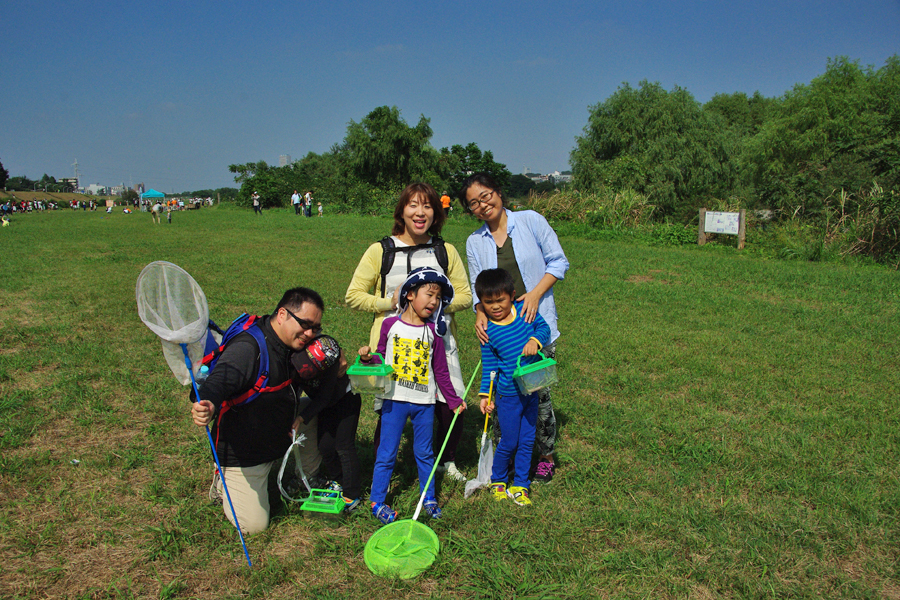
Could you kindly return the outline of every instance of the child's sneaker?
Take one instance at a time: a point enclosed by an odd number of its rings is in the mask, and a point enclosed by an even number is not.
[[[342,496],[342,499],[344,504],[343,511],[348,514],[354,514],[359,507],[363,504],[359,498],[352,499]]]
[[[510,499],[516,504],[520,506],[530,506],[532,503],[529,497],[529,489],[521,486],[512,486],[508,489],[507,493]]]
[[[438,519],[442,517],[442,512],[438,505],[437,501],[434,497],[424,499],[423,507],[425,511],[430,517],[434,519]]]
[[[499,501],[504,500],[508,497],[506,488],[506,484],[502,483],[492,483],[489,488],[495,500]]]
[[[467,477],[463,473],[459,471],[457,467],[453,461],[447,461],[444,466],[447,476],[457,481],[463,482],[467,481]]]
[[[555,464],[552,462],[542,460],[536,465],[535,474],[533,478],[534,482],[540,482],[547,483],[551,481],[553,477],[555,469]]]
[[[372,514],[383,524],[387,525],[393,522],[397,519],[398,513],[389,506],[384,503],[378,503],[372,502],[371,505]]]

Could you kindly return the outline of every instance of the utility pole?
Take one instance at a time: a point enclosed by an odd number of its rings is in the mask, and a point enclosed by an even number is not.
[[[77,191],[80,186],[80,173],[78,169],[78,164],[77,159],[76,157],[75,161],[72,166],[74,167],[74,171],[76,182],[75,190],[73,191],[77,192]]]

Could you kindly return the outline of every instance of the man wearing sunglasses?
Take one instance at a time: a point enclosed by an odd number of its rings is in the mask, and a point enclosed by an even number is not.
[[[322,462],[316,444],[317,420],[302,424],[296,423],[299,395],[292,382],[294,370],[290,362],[291,353],[302,349],[320,333],[324,303],[319,294],[308,288],[299,287],[287,290],[272,314],[256,320],[264,338],[269,360],[268,378],[261,393],[250,402],[228,408],[228,402],[245,394],[258,383],[260,346],[250,333],[241,333],[227,344],[214,368],[200,388],[201,401],[192,404],[192,420],[199,426],[213,425],[211,431],[231,498],[242,530],[251,534],[264,530],[268,526],[270,515],[270,492],[269,477],[292,442],[292,426],[299,425],[298,433],[305,433],[308,441],[301,452],[302,467],[307,475],[314,475]],[[209,497],[216,502],[225,496],[217,473]],[[226,502],[223,509],[229,521],[234,520]]]

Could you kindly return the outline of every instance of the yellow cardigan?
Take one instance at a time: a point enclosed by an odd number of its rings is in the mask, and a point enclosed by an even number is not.
[[[381,297],[381,279],[380,274],[383,252],[380,242],[375,242],[367,249],[360,261],[353,275],[345,296],[345,301],[351,308],[376,314],[370,333],[369,346],[373,349],[377,347],[382,322],[387,314],[392,311],[392,298],[390,294]],[[454,288],[454,299],[445,312],[451,314],[471,307],[472,296],[466,271],[455,247],[445,243],[448,257],[447,276]],[[451,319],[451,332],[455,339],[456,327],[455,320]],[[435,268],[440,268],[435,264]]]

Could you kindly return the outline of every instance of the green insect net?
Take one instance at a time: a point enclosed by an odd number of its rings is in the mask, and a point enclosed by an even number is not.
[[[406,579],[419,575],[433,563],[439,554],[439,539],[433,530],[427,526],[414,520],[404,519],[382,527],[373,535],[365,546],[364,559],[367,566],[376,575]]]
[[[388,524],[376,531],[366,544],[364,551],[364,560],[369,569],[375,574],[381,576],[407,579],[417,576],[430,566],[438,557],[440,549],[439,539],[434,531],[426,525],[416,522],[422,509],[426,491],[435,474],[437,463],[436,461],[425,484],[413,517]],[[438,455],[442,455],[459,413],[458,409],[454,415]],[[466,397],[481,366],[480,360],[462,397]]]

